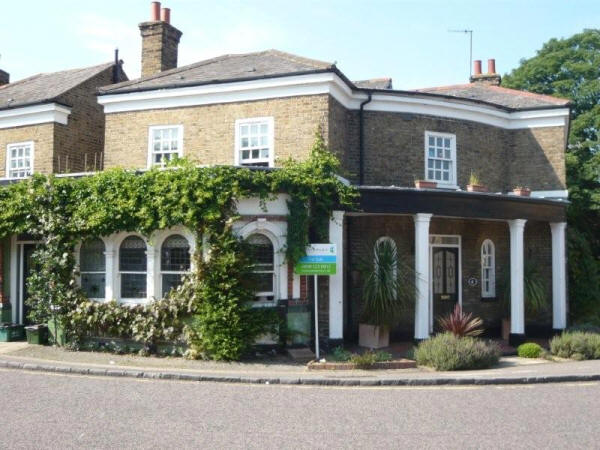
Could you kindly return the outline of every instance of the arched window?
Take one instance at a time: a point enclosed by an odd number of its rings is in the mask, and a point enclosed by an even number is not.
[[[275,279],[274,254],[274,248],[270,239],[263,234],[256,233],[249,236],[247,240],[251,247],[254,260],[253,276],[256,284],[256,289],[255,300],[262,302],[270,302],[274,301]]]
[[[482,297],[486,298],[495,297],[496,293],[495,292],[495,248],[493,243],[490,239],[486,239],[482,244],[481,251],[481,281]]]
[[[105,299],[106,272],[105,249],[104,242],[98,238],[94,238],[83,242],[80,249],[80,266],[81,288],[88,298],[95,299]]]
[[[182,275],[186,272],[190,270],[190,245],[186,238],[180,235],[176,234],[168,237],[163,243],[161,249],[161,293],[163,297],[173,288],[175,288],[181,283]]]
[[[120,296],[123,299],[135,299],[146,298],[147,294],[147,263],[146,244],[142,238],[135,236],[128,236],[121,244],[119,251]]]
[[[378,281],[383,286],[389,286],[395,296],[398,277],[398,256],[396,242],[390,237],[384,236],[377,239],[375,244],[373,254],[374,261],[373,261]]]

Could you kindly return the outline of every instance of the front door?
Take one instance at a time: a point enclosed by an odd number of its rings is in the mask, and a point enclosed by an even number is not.
[[[20,300],[21,305],[20,312],[20,322],[24,324],[30,324],[28,317],[29,308],[27,304],[28,295],[27,280],[33,269],[33,262],[32,255],[35,250],[35,244],[23,244],[22,257],[22,274],[20,282],[20,293],[21,291]]]
[[[432,285],[433,305],[433,316],[436,320],[439,316],[444,316],[451,312],[458,300],[459,288],[458,284],[459,274],[459,248],[445,247],[432,247],[432,275],[431,279]]]

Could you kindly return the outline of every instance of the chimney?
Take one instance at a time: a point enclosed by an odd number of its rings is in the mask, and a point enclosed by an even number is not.
[[[9,77],[10,79],[9,73],[6,72],[2,70],[0,70],[0,86],[7,84],[9,84]]]
[[[177,29],[170,24],[170,8],[161,8],[160,2],[151,2],[151,10],[150,21],[138,24],[142,38],[142,68],[141,73],[142,77],[151,75],[177,67],[178,47],[179,42],[182,32]]]
[[[481,61],[479,60],[474,61],[474,72],[470,79],[470,83],[479,83],[487,85],[497,86],[500,85],[501,80],[501,76],[496,73],[495,66],[495,59],[488,59],[488,70],[486,74],[481,74]]]

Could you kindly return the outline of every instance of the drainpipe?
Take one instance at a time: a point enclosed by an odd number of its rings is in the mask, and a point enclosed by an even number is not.
[[[372,92],[367,92],[368,97],[365,101],[361,102],[359,112],[359,185],[364,185],[364,118],[363,116],[364,106],[369,103],[372,99]]]

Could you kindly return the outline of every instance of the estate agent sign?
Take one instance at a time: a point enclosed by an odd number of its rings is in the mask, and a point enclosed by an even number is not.
[[[295,273],[302,275],[336,275],[336,245],[327,243],[328,244],[310,244],[306,249],[306,256],[302,257],[296,265],[295,268]]]

